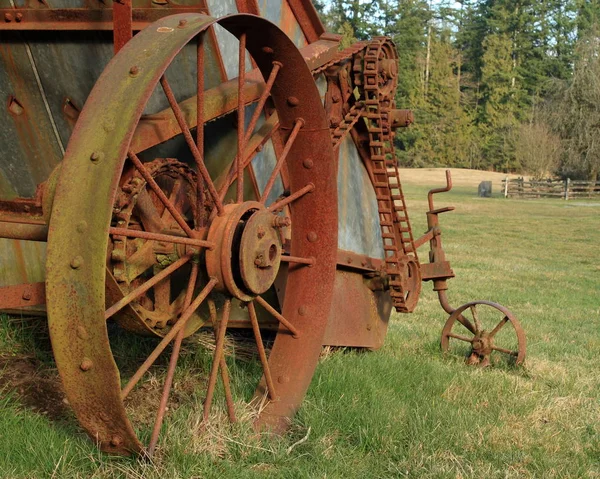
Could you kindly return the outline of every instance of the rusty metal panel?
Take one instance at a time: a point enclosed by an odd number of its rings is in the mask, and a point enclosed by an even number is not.
[[[36,185],[45,180],[54,167],[61,159],[62,153],[51,123],[47,108],[32,65],[31,52],[27,45],[23,43],[21,34],[14,32],[3,32],[0,36],[0,97],[1,101],[0,114],[0,142],[2,149],[0,156],[0,168],[2,175],[0,182],[0,198],[9,199],[18,196],[32,197],[35,193]]]
[[[304,46],[308,43],[300,25],[297,20],[288,3],[287,0],[282,0],[282,14],[280,23],[280,27],[292,40],[297,47],[300,48]]]
[[[354,143],[350,136],[347,136],[340,145],[338,156],[338,206],[339,210],[338,225],[338,248],[376,258],[384,258],[383,244],[376,199],[370,179]]]
[[[363,274],[338,270],[335,278],[333,302],[330,311],[323,345],[337,346],[366,347],[372,349],[377,349],[382,346],[387,331],[388,323],[392,307],[391,300],[388,293],[383,291],[373,291],[366,286]]]
[[[22,241],[3,239],[0,239],[0,286],[6,286],[34,282],[39,282],[44,280],[44,271],[46,244],[39,242]]]

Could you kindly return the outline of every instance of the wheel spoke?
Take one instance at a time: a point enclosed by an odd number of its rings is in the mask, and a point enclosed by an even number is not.
[[[313,257],[306,258],[293,256],[282,255],[280,261],[283,262],[295,263],[308,265],[309,266],[313,266],[316,262],[315,258]]]
[[[177,178],[173,184],[171,191],[169,195],[169,200],[178,211],[183,212],[183,201],[185,200],[185,196],[180,195],[180,192],[183,185],[181,178]],[[168,219],[168,210],[165,209],[160,219],[164,221]]]
[[[243,155],[245,150],[244,146],[245,142],[245,98],[243,92],[245,81],[246,36],[246,33],[242,33],[239,38],[239,59],[238,82],[237,135],[237,203],[243,202],[243,188],[244,160]]]
[[[204,421],[208,420],[216,383],[218,371],[223,352],[225,335],[229,318],[231,307],[231,300],[227,299],[224,304],[222,318],[218,329],[218,333],[213,358],[205,402],[203,414]]]
[[[300,119],[297,119],[291,133],[286,142],[285,146],[267,183],[262,194],[260,201],[263,205],[266,202],[270,192],[275,183],[277,177],[289,153],[300,130],[304,124],[304,120]]]
[[[182,328],[177,335],[171,355],[162,395],[148,449],[148,456],[151,457],[153,456],[160,432],[166,409],[167,404],[171,389],[175,370],[178,360],[181,345],[184,335],[184,329]],[[199,268],[197,263],[193,263],[189,279],[184,302],[184,311],[189,308],[196,282]]]
[[[176,100],[172,90],[164,74],[160,81],[161,85],[187,144],[196,163],[197,167],[207,186],[212,197],[219,214],[223,212],[223,206],[209,173],[204,163],[203,157],[198,148],[192,136],[189,128],[186,123],[184,116]],[[200,111],[197,115],[203,114]]]
[[[509,320],[510,319],[506,316],[504,316],[504,317],[492,331],[489,335],[490,337],[494,337],[502,328]]]
[[[277,395],[274,386],[264,346],[261,335],[254,304],[253,302],[247,303],[250,319],[262,366],[268,390],[268,395],[271,400],[275,400]]]
[[[169,310],[171,305],[171,276],[167,276],[166,278],[156,284],[153,289],[154,293],[154,311],[160,311],[164,312]],[[155,267],[160,273],[160,270],[156,265]]]
[[[212,278],[192,303],[182,314],[180,318],[143,363],[123,389],[121,393],[121,399],[125,399],[143,375],[149,369],[169,343],[170,343],[180,330],[184,328],[187,322],[212,290],[217,283],[217,279]]]
[[[246,168],[251,163],[254,153],[268,141],[272,136],[274,132],[278,130],[279,126],[277,114],[273,114],[249,140],[246,144],[246,150],[244,153],[244,162],[243,167]],[[235,158],[229,169],[224,181],[219,191],[220,200],[223,201],[227,192],[235,180],[236,178],[236,174],[237,158]]]
[[[260,97],[252,116],[247,129],[244,138],[246,144],[249,141],[267,100],[270,95],[272,87],[277,76],[282,66],[281,62],[273,61],[273,67],[271,71],[264,90]]]
[[[510,355],[514,356],[518,356],[518,351],[514,351],[504,348],[496,346],[491,346],[492,349],[496,351],[504,353]]]
[[[262,297],[258,296],[255,299],[258,303],[272,315],[292,333],[294,338],[300,337],[296,328],[284,317],[278,312],[265,300]]]
[[[459,340],[471,343],[473,342],[473,338],[469,338],[464,336],[455,334],[453,333],[448,333],[448,337],[454,338]]]
[[[228,369],[224,354],[220,361],[220,367],[221,375],[225,396],[229,420],[233,423],[237,421],[236,417],[234,404],[231,389]],[[211,321],[215,338],[215,344],[218,339],[218,330],[219,326],[217,322],[217,314],[215,302],[210,299],[208,302]]]
[[[196,143],[198,150],[204,159],[204,91],[205,87],[204,76],[204,60],[205,56],[204,39],[204,33],[200,33],[197,39],[197,85],[196,108]],[[205,226],[200,223],[204,220],[201,213],[205,203],[205,199],[202,174],[197,175],[197,194],[196,215],[195,222],[198,227]]]
[[[466,317],[461,314],[459,314],[456,319],[459,323],[463,325],[468,331],[474,334],[476,334],[476,329],[473,325]]]
[[[474,321],[476,332],[481,332],[482,328],[480,320],[479,320],[475,305],[471,305],[470,308],[472,316]]]
[[[176,208],[166,196],[160,187],[156,182],[149,171],[145,167],[136,154],[130,151],[128,155],[136,168],[144,178],[150,187],[169,211],[178,224],[186,233],[190,237],[194,237],[194,233]]]
[[[312,192],[315,187],[313,183],[310,183],[294,193],[283,199],[270,205],[267,209],[272,212],[282,209],[285,206],[295,201],[303,196],[308,193]]]
[[[170,265],[159,273],[151,278],[140,286],[129,293],[105,311],[105,319],[108,319],[137,298],[185,264],[191,259],[192,255],[186,255]]]
[[[108,232],[113,235],[145,239],[162,242],[180,244],[199,247],[199,248],[203,248],[213,249],[215,245],[212,242],[193,238],[151,232],[124,228],[110,227]]]

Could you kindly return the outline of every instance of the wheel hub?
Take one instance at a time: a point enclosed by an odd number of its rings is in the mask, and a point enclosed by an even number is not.
[[[216,218],[209,229],[208,240],[216,244],[215,248],[206,252],[206,262],[208,274],[219,281],[218,289],[246,302],[267,291],[272,285],[278,274],[282,251],[282,244],[279,228],[290,225],[290,220],[271,213],[259,202],[249,201],[240,204],[226,205],[222,216]]]

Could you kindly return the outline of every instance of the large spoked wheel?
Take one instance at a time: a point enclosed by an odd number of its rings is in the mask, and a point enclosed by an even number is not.
[[[262,18],[240,14],[218,20],[197,13],[166,17],[136,35],[109,64],[91,92],[68,145],[55,192],[49,231],[46,278],[48,319],[55,358],[68,399],[82,426],[104,451],[123,454],[155,451],[183,338],[205,323],[215,325],[216,346],[206,387],[204,414],[207,418],[216,382],[220,373],[231,417],[233,412],[227,368],[223,355],[224,338],[234,300],[246,307],[261,361],[264,376],[257,378],[256,396],[269,398],[258,420],[258,426],[284,430],[304,397],[318,360],[332,297],[337,245],[337,196],[333,155],[326,117],[315,84],[301,54],[281,30]],[[237,97],[237,152],[234,158],[223,158],[224,174],[210,176],[204,161],[204,126],[210,106],[204,104],[204,36],[215,22],[239,39]],[[171,117],[193,158],[192,168],[175,158],[146,158],[134,147],[145,142],[138,136],[140,117],[155,89],[162,89],[172,110]],[[149,445],[140,442],[138,425],[130,423],[125,406],[128,395],[168,345],[173,344],[162,396],[156,408]],[[121,377],[110,348],[106,322],[114,318],[128,330],[162,338],[140,367],[129,378]],[[197,101],[186,102],[185,112],[178,103],[164,73],[182,48],[190,42],[197,44]],[[257,66],[265,81],[250,119],[245,118],[247,52]],[[279,322],[277,336],[268,359],[262,343],[257,316],[257,304]],[[282,147],[265,175],[257,175],[255,155],[271,136],[277,135]],[[285,295],[279,311],[262,297],[285,277]],[[268,118],[254,131],[265,104]],[[193,103],[199,115],[189,113]]]
[[[526,343],[524,331],[516,317],[505,307],[496,303],[485,301],[474,301],[463,305],[455,310],[449,317],[443,329],[441,340],[441,346],[444,353],[462,354],[466,356],[466,364],[484,367],[504,362],[508,364],[521,365],[525,359],[526,351]]]

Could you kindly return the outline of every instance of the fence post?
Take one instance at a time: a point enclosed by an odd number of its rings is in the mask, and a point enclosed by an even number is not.
[[[504,189],[504,197],[507,198],[508,196],[508,186],[509,178],[510,177],[506,176],[504,182],[505,180]]]
[[[566,202],[569,198],[569,194],[570,178],[567,178],[565,182],[565,189],[564,198]]]

